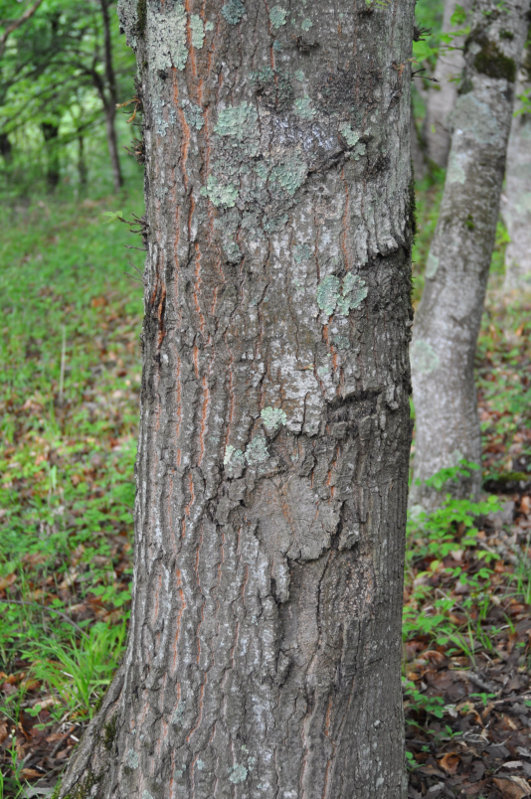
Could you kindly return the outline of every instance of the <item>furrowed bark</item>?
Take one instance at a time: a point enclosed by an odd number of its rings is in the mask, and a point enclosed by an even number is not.
[[[144,365],[137,477],[135,575],[131,627],[118,702],[107,704],[64,779],[61,797],[86,784],[89,796],[153,799],[391,799],[404,796],[403,725],[400,679],[402,574],[409,445],[409,373],[411,201],[409,92],[413,2],[243,3],[238,0],[158,4],[121,0],[121,22],[137,55],[144,108],[148,245],[145,279]],[[104,724],[112,721],[114,733],[106,750]]]

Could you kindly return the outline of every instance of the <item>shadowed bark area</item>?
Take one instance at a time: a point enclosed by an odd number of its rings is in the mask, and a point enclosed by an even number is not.
[[[459,95],[453,115],[453,133],[445,186],[437,226],[426,264],[424,293],[416,315],[411,355],[416,422],[414,469],[410,503],[430,507],[440,502],[441,493],[425,485],[424,481],[443,468],[452,468],[462,460],[479,464],[481,455],[480,434],[474,379],[474,358],[497,222],[514,98],[514,86],[527,27],[528,3],[521,0],[507,0],[502,7],[492,0],[477,0],[465,51],[465,69]],[[481,471],[472,471],[470,475],[449,483],[448,490],[456,496],[478,498],[481,484]]]
[[[139,63],[145,126],[147,234],[141,423],[137,470],[135,582],[129,642],[122,669],[64,778],[62,798],[82,788],[87,796],[159,799],[396,799],[404,794],[402,697],[400,684],[402,573],[410,431],[408,346],[410,323],[411,184],[409,138],[413,1],[269,5],[261,2],[141,2],[121,1],[121,21]]]

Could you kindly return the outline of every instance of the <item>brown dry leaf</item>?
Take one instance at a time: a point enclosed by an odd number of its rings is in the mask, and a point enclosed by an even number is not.
[[[11,574],[6,576],[7,577],[0,578],[0,591],[4,590],[10,586],[15,582],[17,576],[15,572]]]
[[[492,779],[496,786],[501,792],[504,799],[524,799],[531,794],[531,786],[525,779],[518,777],[498,777]]]
[[[449,774],[455,774],[459,765],[460,761],[459,755],[455,752],[446,753],[446,754],[438,760],[438,764],[443,770]]]
[[[4,721],[0,723],[0,744],[8,737],[9,733],[7,722]]]
[[[23,778],[28,779],[33,779],[38,778],[43,776],[43,773],[31,768],[23,768],[20,773]]]
[[[48,557],[46,554],[35,552],[31,553],[26,553],[22,558],[23,564],[30,566],[36,566],[47,561]]]

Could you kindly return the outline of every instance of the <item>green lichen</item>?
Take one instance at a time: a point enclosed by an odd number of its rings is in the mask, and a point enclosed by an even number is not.
[[[269,14],[270,21],[273,28],[277,29],[284,25],[286,22],[288,11],[279,5],[275,5],[270,9]]]
[[[144,790],[142,794],[142,799],[154,799],[154,797],[146,790]]]
[[[337,304],[338,313],[347,316],[350,310],[357,308],[366,297],[368,293],[368,288],[364,280],[355,274],[348,272],[343,281],[342,294],[338,299]]]
[[[320,309],[329,317],[335,310],[339,296],[340,288],[340,281],[338,277],[334,275],[328,275],[320,282],[317,288],[317,303]]]
[[[200,759],[198,759],[196,763],[196,766],[197,770],[202,771],[203,771],[205,767],[205,762]]]
[[[317,303],[319,307],[329,317],[335,310],[340,314],[346,316],[349,314],[350,310],[358,307],[368,294],[368,288],[364,280],[357,275],[348,272],[342,283],[336,275],[327,275],[320,283],[317,289]]]
[[[232,137],[241,142],[248,134],[248,128],[256,123],[256,111],[254,107],[247,103],[241,103],[241,104],[222,109],[220,110],[214,130],[217,134],[226,137]]]
[[[254,436],[245,451],[245,458],[249,466],[253,466],[265,461],[269,458],[269,453],[267,447],[265,436],[259,434]]]
[[[481,49],[474,58],[474,66],[477,71],[490,77],[497,79],[504,79],[510,82],[514,82],[516,78],[516,64],[514,60],[508,57],[502,52],[498,48],[495,43],[489,40],[480,40]]]
[[[304,97],[295,99],[294,105],[296,114],[304,119],[311,119],[315,116],[316,112],[312,105],[311,100],[309,96],[304,96]]]
[[[213,30],[214,30],[215,26],[213,22],[211,21],[207,21],[205,25],[205,30],[209,32]]]
[[[357,160],[365,154],[366,150],[366,145],[360,141],[361,134],[357,131],[353,130],[349,124],[344,124],[340,129],[341,134],[345,140],[349,148],[352,150],[351,157]]]
[[[173,13],[173,17],[169,16],[166,21],[168,40],[173,43],[170,46],[170,53],[173,65],[176,69],[181,70],[185,68],[188,56],[187,40],[187,18],[186,11],[182,3],[177,3],[174,8]]]
[[[201,49],[203,45],[205,36],[204,23],[200,16],[196,14],[191,14],[190,19],[191,39],[193,48]]]
[[[242,765],[236,763],[229,771],[229,781],[234,784],[239,784],[243,782],[247,779],[248,774],[248,770]]]
[[[236,449],[233,445],[228,445],[226,448],[223,462],[225,466],[230,464],[236,461],[243,461],[243,453],[240,449]]]
[[[306,244],[297,245],[294,249],[293,255],[295,262],[299,264],[308,261],[312,254],[310,247]]]
[[[245,7],[241,0],[227,0],[222,8],[221,13],[229,24],[238,24],[242,18],[245,12]]]
[[[333,338],[333,342],[337,349],[342,350],[347,350],[350,346],[350,341],[348,337],[340,335],[335,335]]]
[[[191,127],[197,130],[201,130],[203,128],[204,124],[203,112],[200,106],[187,101],[183,106],[183,110],[187,124]]]
[[[347,143],[349,147],[354,147],[358,143],[361,134],[358,132],[353,130],[349,124],[344,124],[340,129],[341,134]]]
[[[173,713],[171,720],[171,724],[175,726],[182,726],[185,708],[183,701],[179,701],[179,702]]]
[[[286,192],[289,196],[293,196],[297,190],[303,183],[307,174],[307,167],[306,162],[296,153],[287,158],[285,161],[273,167],[270,172],[269,181],[272,188],[279,187]]]
[[[230,208],[235,206],[239,194],[237,186],[231,183],[221,183],[215,176],[211,175],[207,178],[207,184],[201,188],[200,192],[202,196],[207,196],[215,207]]]
[[[299,69],[295,71],[294,75],[295,77],[298,81],[302,82],[305,80],[305,76],[303,71],[300,69]]]
[[[439,357],[430,343],[422,339],[414,342],[411,348],[411,360],[413,368],[422,374],[428,374],[434,371],[439,366]]]
[[[265,428],[268,433],[272,433],[274,432],[287,422],[287,415],[282,409],[269,406],[261,410],[261,417]]]
[[[439,264],[439,258],[430,252],[428,256],[426,265],[425,274],[425,278],[432,279],[435,275],[437,271]]]
[[[302,21],[301,26],[302,30],[306,32],[311,28],[313,24],[311,19],[307,18],[306,18]]]

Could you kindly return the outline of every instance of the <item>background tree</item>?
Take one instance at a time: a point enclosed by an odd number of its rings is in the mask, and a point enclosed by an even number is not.
[[[461,4],[453,0],[447,0],[444,4],[444,12],[441,36],[441,45],[432,81],[428,83],[426,110],[423,128],[423,134],[427,158],[440,167],[446,167],[450,145],[451,124],[450,115],[454,107],[457,95],[457,89],[464,63],[463,53],[464,37],[457,35],[456,28],[462,29],[472,4],[472,0],[462,0]]]
[[[64,161],[64,174],[75,174],[70,167],[77,162],[82,137],[83,159],[86,168],[91,153],[101,150],[99,124],[103,113],[114,188],[119,189],[123,182],[116,129],[116,107],[119,100],[128,101],[135,94],[131,79],[132,59],[117,47],[118,25],[109,0],[95,0],[81,4],[76,0],[65,3],[58,0],[43,0],[38,9],[22,28],[15,30],[8,40],[2,63],[3,80],[1,90],[0,132],[6,177],[15,188],[22,184],[21,173],[27,176],[28,186],[34,186],[36,173],[28,169],[28,162],[39,164],[42,159],[49,187],[54,187],[59,180],[58,163]]]
[[[452,467],[462,460],[479,464],[481,451],[474,382],[474,358],[498,216],[507,145],[512,116],[515,81],[527,27],[528,3],[510,0],[501,5],[491,0],[479,0],[475,5],[465,51],[465,71],[453,117],[454,129],[444,192],[435,234],[427,261],[425,289],[416,315],[411,355],[416,423],[414,479],[410,497],[411,503],[427,506],[440,501],[440,494],[423,482],[443,468]],[[480,471],[472,471],[453,484],[455,495],[478,497],[481,481]]]
[[[518,101],[515,115],[512,121],[508,147],[505,190],[502,196],[502,214],[510,239],[506,249],[505,258],[506,271],[505,276],[505,288],[510,291],[531,292],[531,196],[530,189],[531,167],[531,107],[529,103],[529,95],[531,71],[531,51],[527,47],[524,56],[517,89]]]
[[[124,662],[65,776],[61,797],[80,790],[99,797],[312,797],[397,799],[404,796],[400,629],[409,437],[409,368],[411,201],[409,84],[414,2],[338,2],[293,6],[225,2],[160,4],[122,0],[120,20],[137,55],[145,119],[147,242],[141,427],[137,471],[135,587],[128,647]]]

